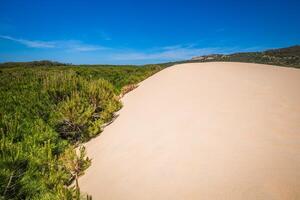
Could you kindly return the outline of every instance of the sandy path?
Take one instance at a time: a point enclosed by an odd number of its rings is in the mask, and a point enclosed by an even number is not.
[[[80,180],[81,189],[91,194],[94,200],[186,200],[194,199],[209,200],[229,199],[244,200],[300,199],[300,70],[295,69],[254,64],[230,63],[205,63],[203,64],[186,64],[173,66],[162,71],[146,80],[135,90],[126,95],[123,100],[124,106],[115,122],[106,128],[102,135],[91,141],[87,145],[88,154],[93,160],[92,165]]]

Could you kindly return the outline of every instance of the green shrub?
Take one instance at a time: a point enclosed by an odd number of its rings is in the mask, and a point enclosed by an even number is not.
[[[80,165],[76,172],[80,176],[91,161],[85,157],[84,148],[79,155],[74,154],[75,146],[95,136],[101,132],[103,126],[114,118],[114,113],[122,107],[117,97],[124,86],[138,82],[158,71],[160,67],[73,67],[38,67],[36,62],[33,67],[22,67],[9,64],[9,68],[1,68],[0,79],[0,199],[57,200],[68,200],[82,198],[79,192],[79,188],[70,186],[72,180],[76,179],[71,165]]]
[[[86,100],[85,98],[80,97],[78,93],[74,93],[64,101],[58,104],[57,110],[55,114],[56,119],[54,119],[57,132],[60,133],[61,137],[75,142],[81,140],[86,137],[88,125],[92,118],[92,116],[95,110]]]

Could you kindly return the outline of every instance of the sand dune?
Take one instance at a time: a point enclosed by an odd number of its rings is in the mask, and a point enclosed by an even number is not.
[[[179,64],[164,70],[142,82],[138,88],[126,95],[123,99],[124,106],[120,112],[120,116],[98,137],[86,144],[88,155],[93,159],[92,165],[79,181],[82,190],[92,195],[94,200],[188,200],[192,199],[211,200],[219,199],[254,200],[300,199],[300,70],[289,68],[255,64],[229,63]]]

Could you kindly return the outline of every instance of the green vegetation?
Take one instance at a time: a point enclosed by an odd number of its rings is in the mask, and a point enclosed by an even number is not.
[[[137,83],[145,79],[163,68],[176,64],[194,62],[226,61],[235,62],[250,62],[295,67],[300,67],[300,46],[259,52],[239,53],[227,55],[219,54],[195,57],[191,60],[165,63],[157,65],[133,66],[121,66],[101,65],[78,66],[48,61],[40,61],[21,63],[0,63],[0,199],[56,200],[83,199],[91,199],[81,194],[78,184],[78,178],[91,163],[85,154],[85,150],[80,144],[101,133],[103,126],[111,121],[116,117],[114,113],[121,108],[119,97],[135,88]]]
[[[26,199],[30,200],[53,199],[75,199],[86,198],[81,194],[76,180],[90,164],[90,160],[85,155],[84,148],[80,147],[81,143],[87,141],[101,132],[104,125],[116,117],[114,113],[121,108],[119,97],[126,87],[134,85],[162,69],[160,65],[151,65],[142,67],[128,66],[115,67],[111,66],[65,66],[59,63],[59,67],[48,61],[42,61],[38,67],[37,62],[24,64],[27,67],[22,67],[23,64],[2,64],[0,71],[0,199]],[[80,150],[76,152],[77,146]]]
[[[193,59],[185,62],[214,62],[218,61],[229,62],[239,62],[256,63],[276,65],[283,66],[291,67],[300,68],[300,46],[293,46],[291,47],[278,49],[274,49],[261,52],[249,52],[229,54],[230,55],[216,54],[191,58]]]
[[[4,68],[11,67],[38,67],[45,66],[43,67],[58,66],[68,66],[72,64],[68,64],[56,62],[46,60],[42,60],[40,61],[24,62],[10,62],[2,63],[1,62],[0,67],[6,67]]]

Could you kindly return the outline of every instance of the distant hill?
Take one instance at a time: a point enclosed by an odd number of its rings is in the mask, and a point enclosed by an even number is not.
[[[290,47],[284,48],[272,49],[260,52],[247,52],[228,54],[213,54],[194,57],[190,60],[186,60],[170,62],[156,64],[152,64],[142,65],[143,66],[164,67],[168,67],[177,64],[185,63],[206,62],[240,62],[255,63],[276,65],[283,66],[291,67],[300,68],[300,45],[296,45]],[[66,66],[72,66],[74,67],[79,66],[102,67],[112,67],[117,65],[106,65],[101,64],[89,65],[75,65],[67,63],[63,63],[52,61],[44,60],[39,61],[25,62],[12,62],[0,63],[0,67],[41,67]],[[135,66],[137,65],[121,65],[125,67]]]
[[[300,68],[300,45],[295,45],[297,46],[293,46],[285,48],[273,49],[260,52],[250,52],[236,53],[227,55],[223,54],[214,54],[202,56],[197,56],[186,62],[210,62],[214,61],[237,62],[245,62],[254,63],[269,64],[276,65],[293,67]]]

